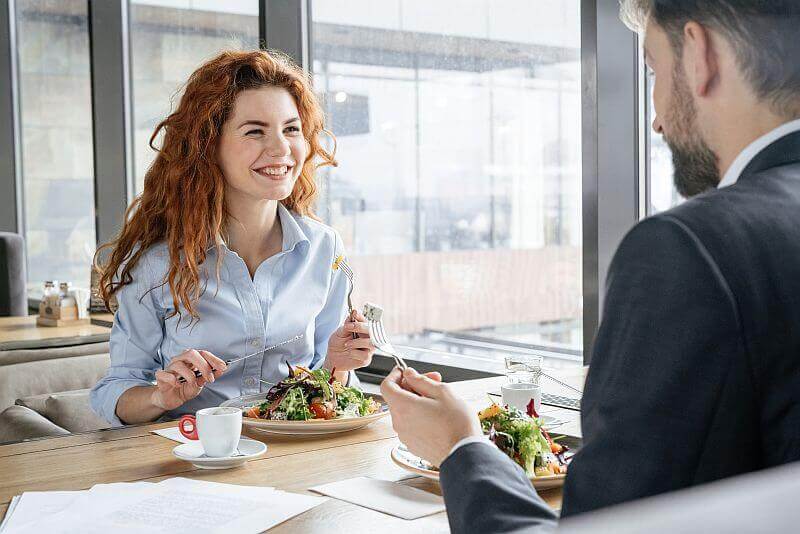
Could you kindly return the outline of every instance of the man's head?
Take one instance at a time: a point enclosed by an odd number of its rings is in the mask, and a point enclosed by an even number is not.
[[[644,34],[645,58],[654,78],[653,95],[656,117],[653,122],[653,129],[664,136],[673,153],[676,187],[682,196],[692,196],[718,185],[721,172],[750,141],[781,123],[800,116],[800,0],[621,0],[621,18],[630,27]]]

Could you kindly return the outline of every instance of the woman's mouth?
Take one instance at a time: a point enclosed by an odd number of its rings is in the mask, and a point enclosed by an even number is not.
[[[287,165],[280,166],[267,166],[256,169],[253,170],[260,175],[273,180],[280,180],[286,178],[289,174],[293,168],[293,166]]]

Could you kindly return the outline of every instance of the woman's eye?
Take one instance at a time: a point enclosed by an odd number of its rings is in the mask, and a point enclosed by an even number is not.
[[[296,126],[291,126],[286,128],[286,131],[290,133],[295,133],[300,132],[300,128]]]
[[[256,135],[260,135],[264,132],[263,131],[259,129],[255,129],[247,132],[246,133],[247,136]]]

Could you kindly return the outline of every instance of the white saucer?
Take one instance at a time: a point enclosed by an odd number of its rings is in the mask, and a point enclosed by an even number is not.
[[[267,449],[267,445],[259,441],[246,438],[240,438],[238,449],[239,454],[226,457],[207,457],[201,444],[198,440],[176,446],[172,451],[177,458],[190,462],[196,467],[202,469],[226,469],[239,466],[251,459],[256,458],[264,454]]]

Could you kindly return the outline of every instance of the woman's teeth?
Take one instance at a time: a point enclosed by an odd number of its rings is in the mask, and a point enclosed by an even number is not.
[[[265,167],[257,170],[258,173],[263,175],[270,176],[278,176],[283,175],[287,173],[289,168],[288,166],[282,166],[280,167]]]

